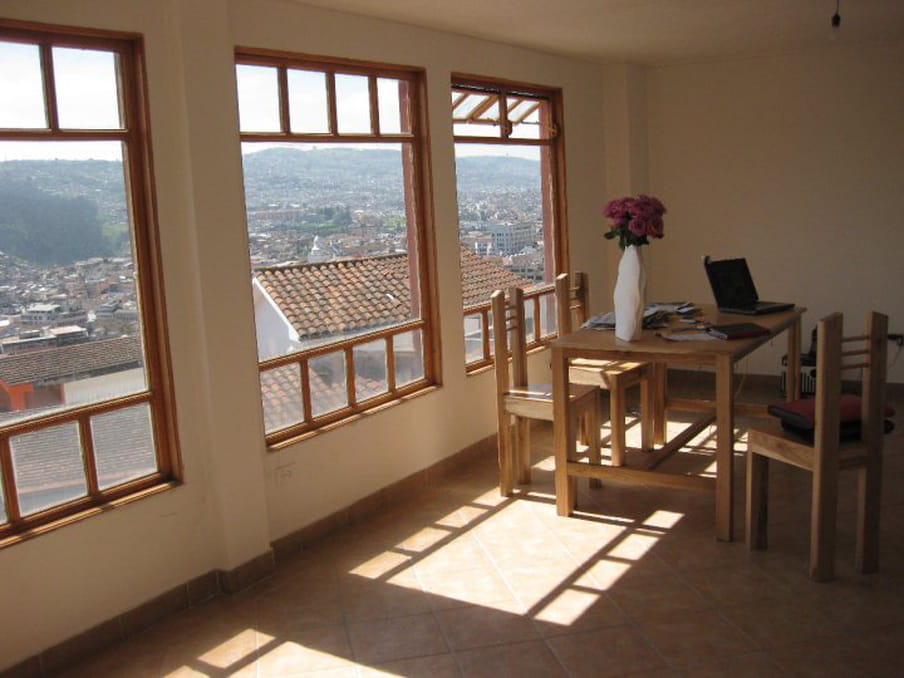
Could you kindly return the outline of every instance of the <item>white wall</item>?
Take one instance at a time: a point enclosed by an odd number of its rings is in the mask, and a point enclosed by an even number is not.
[[[858,46],[838,42],[814,53],[651,69],[647,72],[651,190],[667,204],[666,238],[652,245],[652,296],[673,298],[712,299],[700,262],[705,253],[717,258],[747,256],[761,298],[794,301],[810,309],[804,319],[805,346],[816,320],[834,310],[845,312],[851,328],[861,328],[863,312],[870,307],[890,315],[890,332],[904,332],[904,190],[904,77],[904,45]],[[785,343],[778,340],[771,350],[754,353],[746,367],[751,373],[776,374]],[[898,360],[889,371],[889,381],[904,382],[904,361]]]
[[[451,72],[456,71],[564,87],[565,95],[568,206],[572,221],[571,247],[573,266],[587,271],[601,268],[599,214],[603,191],[603,136],[600,124],[601,94],[598,66],[474,40],[324,11],[276,0],[85,0],[81,2],[0,0],[0,17],[141,32],[145,41],[158,208],[185,484],[179,488],[81,522],[0,551],[0,610],[15,611],[0,620],[0,668],[6,667],[213,569],[232,569],[267,551],[272,542],[454,453],[495,430],[492,373],[465,377],[459,281],[454,169],[448,89]],[[264,449],[262,429],[232,61],[233,48],[240,45],[420,66],[427,68],[444,386],[436,391],[271,454]],[[276,466],[291,466],[292,477],[276,484]]]

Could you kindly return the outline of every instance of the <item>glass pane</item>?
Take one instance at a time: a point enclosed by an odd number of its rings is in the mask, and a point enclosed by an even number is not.
[[[76,129],[118,129],[122,127],[117,69],[117,54],[105,51],[54,47],[52,51],[59,123],[61,128]]]
[[[556,332],[556,312],[555,297],[554,293],[542,294],[539,299],[540,305],[540,319],[541,337],[548,337]]]
[[[424,378],[423,338],[420,329],[394,336],[393,345],[395,365],[395,374],[396,388]]]
[[[10,319],[0,339],[0,377],[11,390],[8,418],[15,420],[46,414],[51,411],[143,391],[147,388],[132,233],[125,190],[122,147],[118,142],[2,142],[0,150],[0,194],[0,248],[16,265],[3,267],[5,289],[0,297],[0,311]]]
[[[484,359],[483,334],[483,329],[482,316],[479,314],[470,314],[464,316],[465,347],[466,351],[466,363],[476,362]]]
[[[524,300],[525,332],[526,343],[529,345],[536,341],[535,326],[536,328],[535,307],[534,298],[528,298]]]
[[[37,46],[17,43],[0,42],[0,128],[46,128],[47,124],[43,92],[43,80],[41,71],[39,50]]]
[[[264,416],[265,429],[267,433],[304,421],[304,417],[299,364],[291,364],[261,372],[260,377],[261,396]]]
[[[408,98],[402,99],[401,92],[403,88],[407,89],[407,84],[395,79],[377,78],[379,112],[380,134],[397,134],[402,132],[402,120],[401,111],[408,106]],[[410,125],[407,124],[410,117],[406,109],[405,120],[405,133],[410,132]]]
[[[0,524],[8,522],[8,515],[6,509],[6,501],[2,482],[0,482]]]
[[[417,275],[411,276],[406,200],[403,184],[402,154],[408,144],[383,144],[365,149],[334,143],[325,148],[307,144],[284,145],[244,154],[244,172],[251,261],[254,267],[254,295],[259,358],[270,357],[323,345],[339,339],[389,327],[420,317]]]
[[[99,489],[104,489],[157,472],[157,464],[149,404],[142,405],[117,410],[92,417],[91,427]]]
[[[361,134],[371,134],[370,98],[369,93],[368,77],[355,75],[339,74],[335,75],[338,132],[344,134],[356,133]]]
[[[500,117],[498,95],[492,93],[470,92],[463,90],[452,90],[453,134],[459,136],[501,137]]]
[[[465,306],[487,303],[493,290],[515,286],[525,288],[538,282],[551,281],[553,276],[553,262],[547,255],[547,241],[551,236],[552,223],[544,222],[544,183],[539,148],[519,145],[492,145],[457,143],[455,147],[459,226],[462,291]]]
[[[356,346],[353,349],[355,376],[355,385],[356,399],[359,403],[365,399],[388,392],[386,359],[386,341],[381,339]]]
[[[292,132],[299,133],[329,133],[329,128],[326,77],[322,72],[289,69],[287,73],[289,100],[290,126]]]
[[[281,130],[280,122],[277,68],[237,64],[236,71],[240,128],[241,132],[277,132]]]
[[[511,125],[510,138],[521,139],[548,139],[550,130],[548,124],[549,117],[549,104],[546,100],[534,98],[510,95],[507,99],[508,119]]]
[[[310,359],[308,364],[312,407],[312,413],[314,417],[348,406],[345,358],[345,354],[341,351]]]
[[[69,423],[13,437],[10,441],[14,474],[21,514],[25,516],[86,495],[87,490],[78,424]]]

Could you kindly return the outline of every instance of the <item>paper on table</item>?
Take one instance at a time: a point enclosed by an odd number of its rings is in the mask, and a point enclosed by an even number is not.
[[[660,333],[659,336],[670,341],[706,341],[717,340],[717,337],[707,333],[706,331],[676,331],[678,332],[664,333]]]

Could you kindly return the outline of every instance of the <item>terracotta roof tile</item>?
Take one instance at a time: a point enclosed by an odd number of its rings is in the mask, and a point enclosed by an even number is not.
[[[507,270],[494,263],[492,259],[478,255],[466,249],[462,249],[460,258],[461,266],[463,306],[469,306],[487,303],[492,292],[498,289],[503,289],[515,286],[526,288],[534,285],[531,281]]]
[[[9,385],[47,381],[70,380],[77,377],[136,367],[144,364],[140,339],[136,335],[105,340],[75,344],[14,354],[0,357],[0,380]]]

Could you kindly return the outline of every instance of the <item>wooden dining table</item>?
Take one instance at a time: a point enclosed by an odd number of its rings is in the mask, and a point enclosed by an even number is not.
[[[640,340],[628,342],[617,339],[612,330],[582,329],[551,341],[554,419],[555,481],[557,513],[563,516],[571,515],[575,509],[577,477],[588,477],[715,492],[715,533],[718,540],[733,540],[734,454],[734,419],[736,414],[766,416],[766,406],[735,402],[735,364],[785,331],[787,335],[786,396],[789,400],[798,397],[800,378],[800,321],[805,308],[797,307],[783,312],[754,316],[721,313],[713,305],[702,305],[698,322],[719,325],[752,321],[768,330],[764,335],[739,339],[698,341],[671,341],[661,335],[688,328],[676,319],[671,327],[658,330],[643,330]],[[578,460],[576,450],[565,441],[574,440],[566,410],[569,386],[567,378],[569,363],[576,358],[645,362],[651,366],[653,396],[653,450],[643,453],[621,466],[594,464]],[[715,477],[664,471],[657,467],[714,422],[716,428]],[[715,374],[714,399],[670,398],[667,386],[667,365],[710,368]],[[666,419],[669,411],[690,411],[700,415],[668,441]]]

